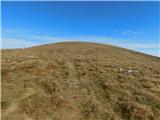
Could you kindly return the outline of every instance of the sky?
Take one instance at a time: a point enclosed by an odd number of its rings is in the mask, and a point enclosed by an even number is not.
[[[106,1],[100,2],[96,1],[92,2],[82,1],[67,2],[63,1],[59,2],[54,1],[42,2],[35,2],[31,1],[26,2],[22,1],[12,2],[3,1],[1,5],[1,11],[2,43],[1,48],[21,48],[34,46],[44,44],[66,41],[81,41],[101,43],[108,44],[125,48],[137,51],[156,56],[160,56],[160,34],[159,27],[160,29],[159,18],[159,7],[160,2],[134,1],[131,2],[127,1],[119,2],[121,1]]]

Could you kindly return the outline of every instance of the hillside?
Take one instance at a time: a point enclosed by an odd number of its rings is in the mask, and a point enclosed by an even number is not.
[[[2,50],[1,69],[2,78],[1,82],[2,90],[2,99],[1,103],[2,109],[2,120],[160,120],[160,58],[147,55],[121,48],[102,44],[77,42],[60,43],[44,45],[23,49],[8,49]]]

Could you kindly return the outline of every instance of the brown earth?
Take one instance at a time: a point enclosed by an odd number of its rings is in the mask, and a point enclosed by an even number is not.
[[[2,78],[1,82],[2,90],[2,98],[1,102],[2,116],[2,120],[160,120],[160,58],[147,55],[135,52],[122,48],[93,43],[73,42],[69,42],[67,43],[60,43],[45,45],[23,49],[8,49],[2,50],[1,69]]]

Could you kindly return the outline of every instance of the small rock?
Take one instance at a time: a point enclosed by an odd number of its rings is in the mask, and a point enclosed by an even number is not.
[[[126,72],[131,73],[133,72],[133,70],[129,70]]]
[[[108,82],[106,82],[105,81],[104,86],[108,86]]]
[[[123,70],[123,68],[120,68],[119,71],[122,72]]]
[[[33,56],[29,56],[25,58],[29,59],[33,59],[35,57]]]

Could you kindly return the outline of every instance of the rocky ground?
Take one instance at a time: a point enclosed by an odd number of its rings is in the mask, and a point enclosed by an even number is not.
[[[8,49],[2,50],[1,61],[1,74],[2,98],[1,102],[2,116],[2,120],[160,120],[160,58],[147,55],[135,52],[122,48],[93,43],[72,42],[58,43],[22,49]]]

